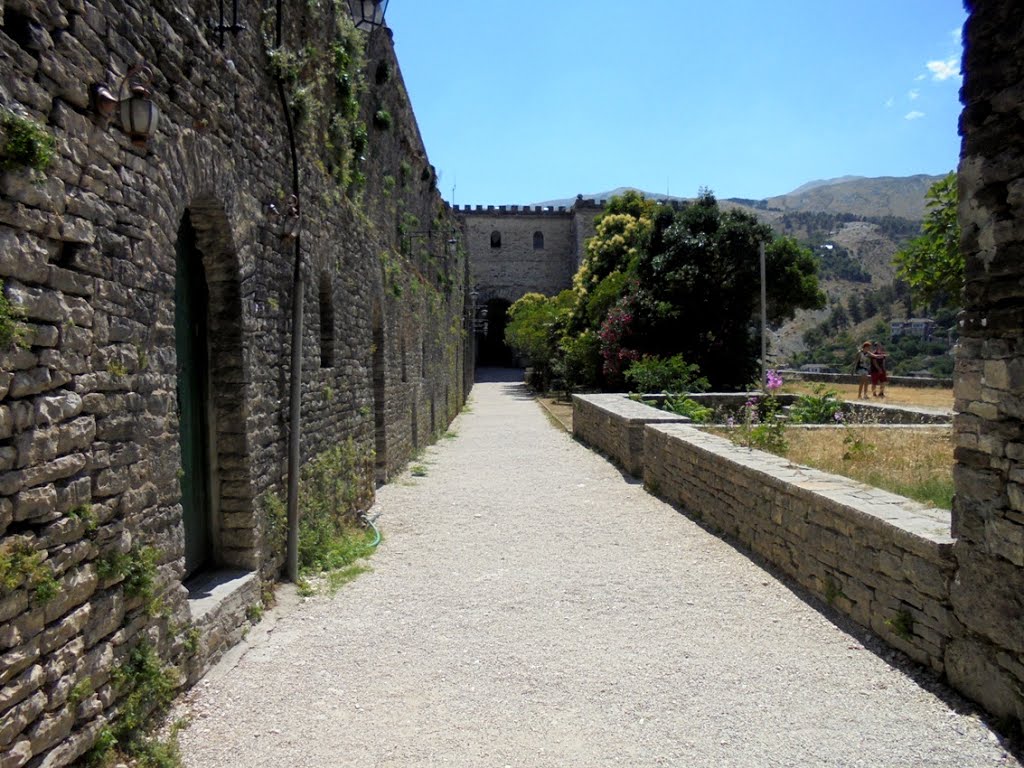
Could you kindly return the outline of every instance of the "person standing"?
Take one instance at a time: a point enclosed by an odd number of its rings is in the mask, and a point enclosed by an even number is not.
[[[878,397],[885,398],[885,386],[887,381],[886,362],[886,353],[884,348],[880,342],[875,342],[871,351],[870,364],[870,376],[872,395]]]
[[[858,392],[857,399],[868,399],[868,389],[870,381],[870,374],[872,358],[870,341],[864,341],[857,353],[854,365],[854,373],[859,377]]]

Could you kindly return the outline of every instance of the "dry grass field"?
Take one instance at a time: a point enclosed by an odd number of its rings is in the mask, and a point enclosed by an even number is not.
[[[953,464],[952,433],[950,427],[912,428],[850,426],[842,428],[809,429],[792,428],[785,431],[789,447],[786,457],[795,463],[814,467],[823,471],[841,475],[941,508],[951,509],[953,491],[952,468]]]
[[[886,385],[885,398],[870,397],[868,401],[882,404],[920,406],[932,408],[952,409],[954,400],[952,389],[901,387]],[[786,381],[782,389],[782,393],[803,394],[813,394],[816,387],[822,387],[836,392],[840,400],[857,401],[857,384],[824,384],[813,382],[790,382]]]

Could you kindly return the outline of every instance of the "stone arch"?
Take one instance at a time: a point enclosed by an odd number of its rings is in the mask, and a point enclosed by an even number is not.
[[[179,436],[184,473],[186,439],[198,441],[194,446],[205,461],[207,477],[198,480],[205,483],[208,496],[205,502],[197,497],[182,498],[183,523],[187,535],[199,533],[188,526],[208,525],[208,552],[191,554],[192,562],[187,562],[187,573],[227,567],[250,569],[258,568],[259,556],[256,533],[258,524],[254,510],[249,448],[246,430],[249,373],[246,362],[244,320],[239,260],[225,207],[212,194],[194,198],[179,218],[178,248],[194,248],[192,267],[203,273],[192,277],[198,283],[205,283],[205,307],[192,307],[199,315],[203,335],[197,353],[207,357],[205,381],[200,383],[201,418],[191,426],[200,428],[200,434],[184,435],[185,423],[181,420],[183,399],[181,375],[178,382]],[[179,310],[183,300],[176,289],[175,307]],[[209,506],[201,510],[187,508],[200,502]],[[175,288],[181,286],[180,275]]]
[[[545,244],[544,233],[538,230],[534,232],[533,237],[533,250],[544,250]]]

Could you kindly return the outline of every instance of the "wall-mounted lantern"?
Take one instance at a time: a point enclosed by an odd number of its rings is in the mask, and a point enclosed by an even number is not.
[[[372,33],[376,29],[384,26],[384,18],[389,0],[349,0],[350,10],[357,29]]]
[[[156,132],[159,120],[159,110],[151,98],[152,93],[149,85],[152,81],[153,73],[149,66],[143,62],[130,68],[118,87],[116,96],[105,84],[93,84],[90,90],[94,111],[107,121],[117,112],[121,127],[127,134],[136,147],[145,147],[150,139]]]

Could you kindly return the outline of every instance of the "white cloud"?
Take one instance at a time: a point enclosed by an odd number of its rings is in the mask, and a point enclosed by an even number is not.
[[[961,48],[962,44],[962,27],[958,27],[952,30],[951,35],[956,46]]]
[[[927,77],[927,75],[923,74],[920,74],[914,78],[916,82],[924,81]]]
[[[958,61],[954,56],[944,61],[936,60],[927,62],[926,67],[932,74],[933,80],[942,81],[958,76],[960,73]]]
[[[920,91],[917,89],[913,89],[908,92],[908,96],[909,100],[913,101],[918,99],[920,95]]]
[[[925,113],[918,111],[911,111],[905,115],[905,120],[911,121],[919,119],[925,117]]]
[[[894,97],[890,97],[885,101],[884,105],[886,108],[890,108],[894,106]]]

